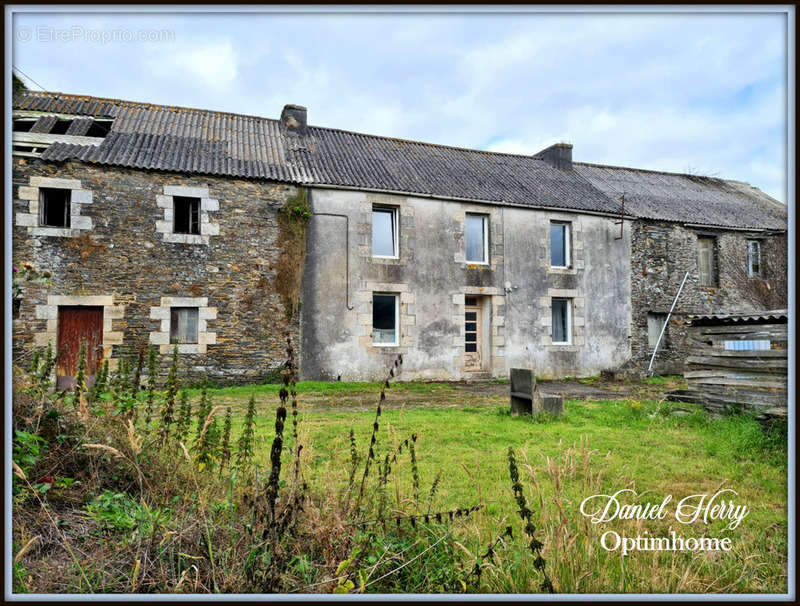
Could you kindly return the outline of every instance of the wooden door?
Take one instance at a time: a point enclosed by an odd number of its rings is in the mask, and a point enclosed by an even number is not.
[[[482,370],[482,313],[479,297],[468,297],[465,298],[465,370]]]
[[[57,389],[66,389],[74,387],[79,364],[81,344],[86,346],[86,381],[87,387],[94,383],[98,367],[102,363],[103,351],[102,344],[103,322],[103,306],[60,306],[58,313],[58,350],[60,354],[57,367]]]

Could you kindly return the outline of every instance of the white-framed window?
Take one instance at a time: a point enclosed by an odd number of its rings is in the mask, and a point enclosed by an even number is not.
[[[572,317],[572,300],[567,298],[554,298],[551,300],[552,314],[552,344],[571,344],[572,325],[571,327]]]
[[[716,238],[707,236],[698,236],[698,272],[699,284],[702,286],[716,286],[715,264],[714,260],[716,243]]]
[[[170,344],[198,344],[199,307],[170,307]]]
[[[553,221],[550,225],[550,263],[551,267],[569,268],[571,263],[570,246],[570,224],[566,222],[557,222]]]
[[[398,209],[394,207],[374,206],[372,210],[372,256],[386,258],[399,258],[398,231]]]
[[[39,227],[69,228],[71,221],[71,189],[39,187]]]
[[[201,235],[200,227],[201,223],[200,218],[201,199],[197,197],[173,196],[173,233],[180,234],[184,234]]]
[[[761,275],[761,265],[760,242],[759,240],[747,240],[747,273],[749,277],[757,277]]]
[[[378,346],[395,346],[399,345],[399,295],[391,293],[373,293],[372,317],[373,345]]]
[[[489,260],[489,242],[488,215],[480,214],[466,214],[465,236],[466,246],[466,261],[469,263],[475,263],[488,264]]]

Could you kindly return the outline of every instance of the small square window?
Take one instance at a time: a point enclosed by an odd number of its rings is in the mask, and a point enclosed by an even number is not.
[[[376,257],[398,258],[398,248],[397,209],[386,207],[373,207],[372,214],[372,255]]]
[[[551,267],[561,267],[566,268],[570,266],[570,227],[569,223],[555,222],[551,222],[550,231],[550,239]]]
[[[571,344],[571,299],[552,298],[552,344]]]
[[[174,205],[174,233],[181,234],[200,234],[200,198],[184,197],[175,196],[173,199]]]
[[[466,261],[472,263],[488,263],[488,215],[466,214]]]
[[[172,307],[170,311],[170,344],[198,344],[198,307]]]
[[[70,210],[71,190],[67,189],[45,188],[39,188],[39,222],[40,226],[47,227],[70,228]]]
[[[747,273],[749,277],[757,277],[761,275],[760,241],[756,240],[747,240]]]
[[[380,346],[391,346],[398,345],[399,321],[399,313],[398,296],[394,294],[379,294],[375,293],[373,296],[373,345]]]

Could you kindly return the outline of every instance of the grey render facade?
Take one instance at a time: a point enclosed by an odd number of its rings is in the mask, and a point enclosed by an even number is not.
[[[14,356],[63,338],[64,326],[92,307],[102,319],[101,354],[114,364],[144,344],[155,344],[164,356],[177,341],[187,373],[235,382],[259,380],[283,361],[283,333],[293,333],[303,378],[356,380],[381,379],[397,354],[404,355],[403,378],[450,379],[505,377],[511,367],[533,366],[540,376],[583,376],[648,365],[652,334],[687,271],[690,275],[657,363],[666,371],[680,365],[683,348],[682,319],[694,313],[757,310],[786,297],[786,265],[766,260],[786,258],[786,207],[746,184],[725,180],[572,162],[572,146],[559,143],[533,156],[490,153],[308,126],[305,108],[286,105],[280,120],[63,94],[25,92],[14,98],[15,122],[27,122],[14,133],[14,262],[51,273],[50,283],[25,286],[14,322]],[[307,227],[305,259],[296,259],[302,278],[300,313],[290,318],[279,295],[281,254],[280,208],[303,191],[313,213]],[[42,225],[43,197],[70,190],[70,226]],[[753,274],[755,249],[758,241],[759,269]],[[191,226],[176,223],[185,213]]]

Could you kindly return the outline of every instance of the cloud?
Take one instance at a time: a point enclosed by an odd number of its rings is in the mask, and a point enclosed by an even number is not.
[[[238,15],[171,15],[140,17],[106,15],[92,27],[165,28],[176,31],[174,42],[147,46],[111,45],[98,52],[97,46],[73,44],[59,46],[15,45],[15,59],[29,74],[63,90],[277,117],[286,102],[307,105],[311,124],[442,144],[530,155],[558,141],[573,143],[575,160],[681,171],[688,169],[746,181],[785,200],[786,130],[786,17],[775,14],[574,14],[388,15],[328,14],[283,15],[250,13]],[[30,14],[23,23],[53,22],[54,16]]]
[[[236,51],[229,40],[212,42],[204,42],[185,45],[177,45],[171,53],[160,47],[151,52],[148,63],[153,75],[163,81],[168,81],[173,86],[183,83],[215,93],[230,91],[237,77],[239,61]]]

